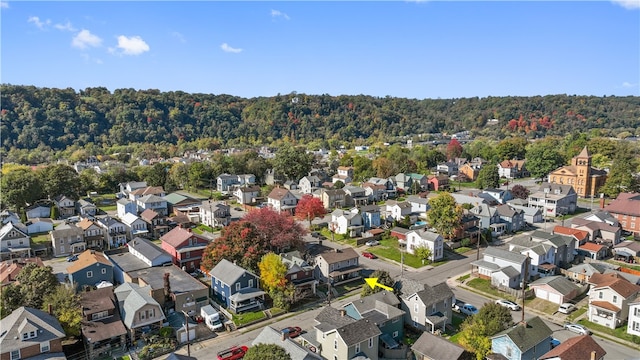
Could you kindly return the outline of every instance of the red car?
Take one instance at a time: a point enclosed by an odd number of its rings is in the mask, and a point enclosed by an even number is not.
[[[220,352],[217,355],[217,360],[238,360],[243,358],[246,353],[248,349],[248,347],[243,345],[244,346],[234,346],[230,348]]]
[[[362,256],[363,256],[370,259],[375,259],[378,257],[374,254],[369,252],[362,252]]]
[[[302,331],[300,327],[287,327],[283,329],[280,332],[288,334],[289,339],[290,338],[294,338],[298,336],[302,333]]]

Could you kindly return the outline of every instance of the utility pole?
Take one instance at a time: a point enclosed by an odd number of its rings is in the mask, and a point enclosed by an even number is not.
[[[188,315],[184,310],[182,311],[185,317],[186,328],[187,336],[187,349],[188,355],[190,358],[190,343],[189,324]]]
[[[526,285],[528,274],[529,263],[530,261],[529,255],[527,252],[527,256],[525,260],[524,275],[522,283],[522,308],[521,306],[522,311],[521,322],[525,322],[525,301],[526,289]]]

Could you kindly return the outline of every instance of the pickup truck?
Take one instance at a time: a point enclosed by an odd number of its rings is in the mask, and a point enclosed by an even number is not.
[[[243,358],[246,353],[248,349],[248,347],[243,345],[244,346],[234,346],[232,347],[217,353],[217,360],[238,360]]]

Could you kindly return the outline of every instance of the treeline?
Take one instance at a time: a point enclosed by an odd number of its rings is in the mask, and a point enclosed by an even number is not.
[[[211,139],[212,145],[240,147],[271,144],[285,138],[305,143],[316,142],[319,147],[334,148],[346,144],[385,142],[397,137],[443,132],[450,133],[468,129],[475,136],[489,136],[497,140],[514,135],[536,138],[552,135],[564,135],[576,130],[602,129],[604,136],[636,135],[640,117],[640,97],[602,97],[557,95],[526,97],[500,97],[422,100],[387,97],[290,94],[246,99],[235,96],[149,90],[119,89],[113,92],[101,87],[82,90],[45,88],[4,84],[0,88],[1,95],[0,126],[2,152],[36,149],[59,151],[72,146],[97,146],[101,148],[138,143],[156,144],[163,143],[172,144],[200,139]],[[489,119],[499,119],[496,124],[488,125]]]

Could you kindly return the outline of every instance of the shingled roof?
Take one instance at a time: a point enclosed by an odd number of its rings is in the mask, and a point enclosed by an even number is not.
[[[523,353],[541,343],[546,339],[550,337],[553,332],[544,322],[542,319],[536,316],[536,317],[530,319],[524,323],[521,323],[490,338],[494,339],[503,336],[508,336],[511,340],[520,350]]]

